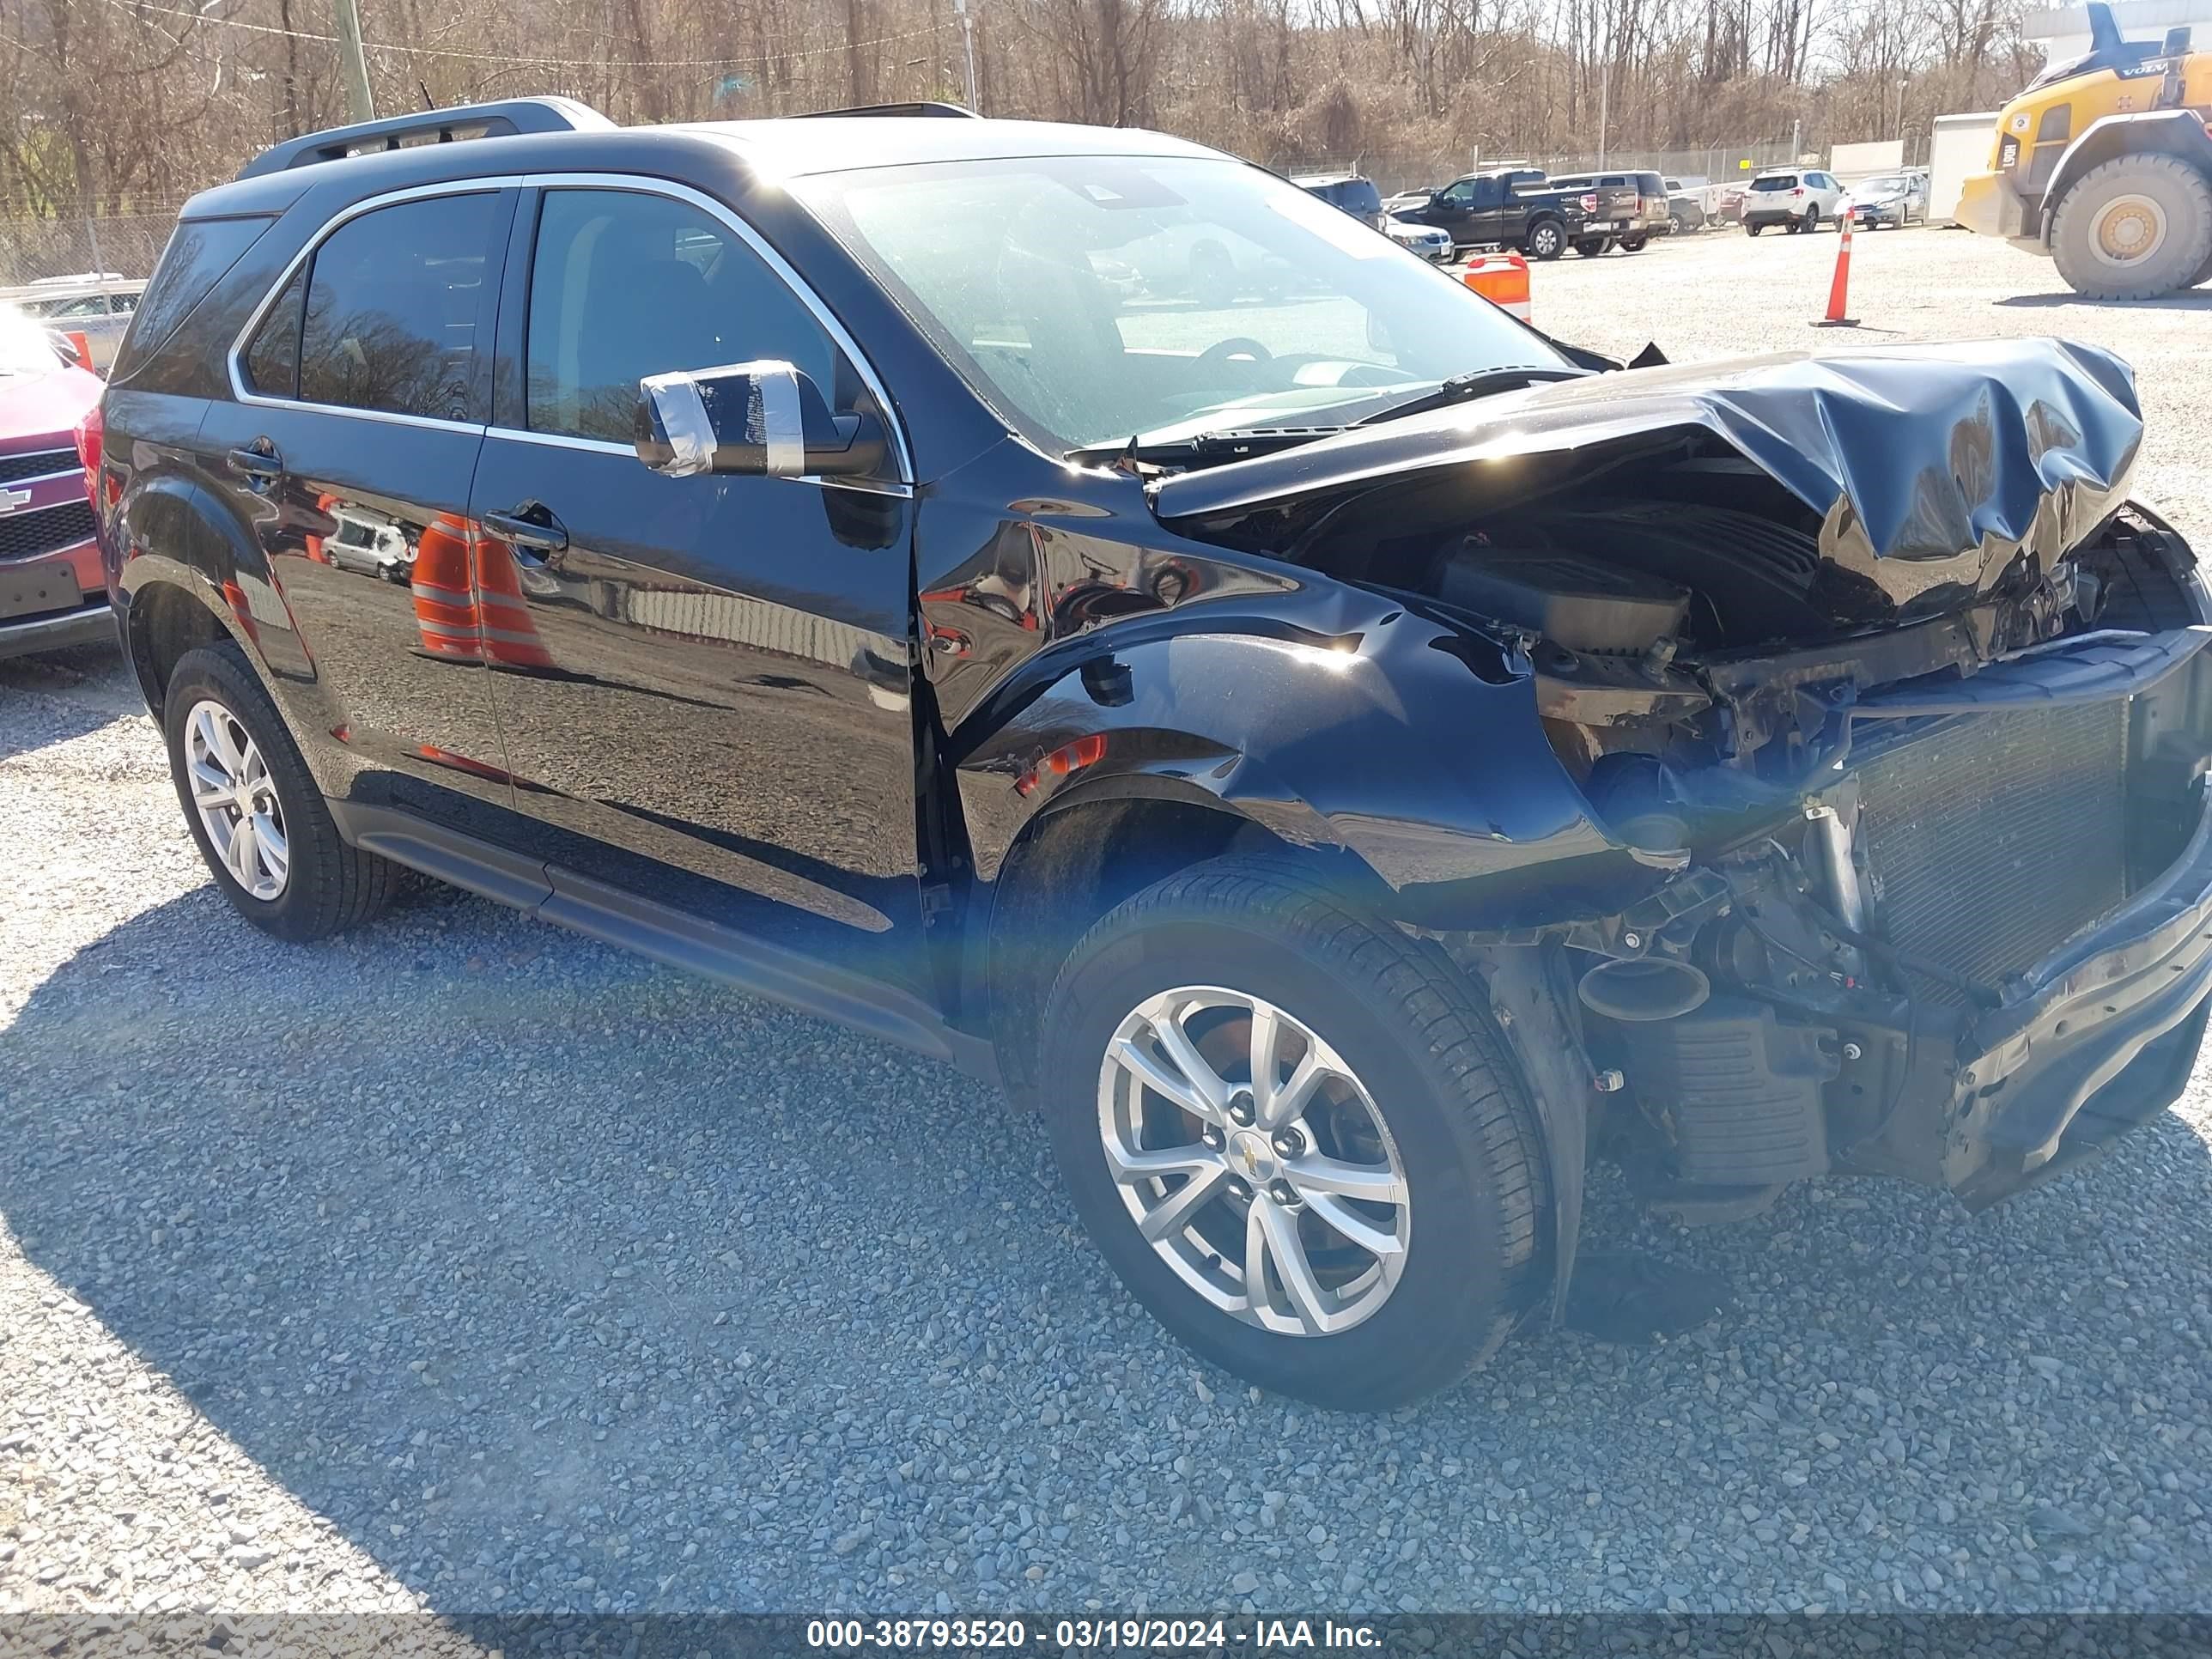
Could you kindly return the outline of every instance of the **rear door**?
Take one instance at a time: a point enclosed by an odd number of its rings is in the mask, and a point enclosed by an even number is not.
[[[805,370],[836,411],[881,402],[855,352],[746,226],[726,209],[680,186],[612,178],[546,181],[518,214],[503,312],[495,417],[473,490],[491,673],[532,848],[555,866],[875,981],[921,985],[911,672],[910,492],[896,459],[875,482],[658,474],[635,457],[632,421],[643,375],[771,358]]]
[[[492,325],[514,190],[477,180],[362,205],[323,230],[279,283],[241,334],[230,366],[236,400],[212,404],[198,440],[243,535],[259,542],[280,611],[295,624],[304,659],[287,668],[302,681],[287,697],[357,763],[349,793],[365,805],[398,807],[471,833],[495,836],[511,800],[481,650],[466,547],[469,493],[488,414]],[[241,592],[233,606],[251,616],[268,601]]]

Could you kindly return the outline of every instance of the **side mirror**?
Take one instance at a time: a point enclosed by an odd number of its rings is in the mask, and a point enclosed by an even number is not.
[[[2191,28],[2186,25],[2170,27],[2166,33],[2161,49],[2162,55],[2169,57],[2179,57],[2190,51],[2192,36]]]
[[[665,476],[683,477],[706,472],[772,477],[869,476],[883,465],[888,447],[881,423],[872,414],[832,415],[811,378],[788,362],[764,360],[743,364],[665,373],[641,380],[634,428],[636,453],[643,464]]]

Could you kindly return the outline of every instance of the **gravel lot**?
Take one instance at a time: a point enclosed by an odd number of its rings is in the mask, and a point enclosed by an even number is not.
[[[1524,1339],[1465,1388],[1387,1419],[1336,1418],[1254,1395],[1168,1346],[1076,1236],[1039,1134],[946,1069],[631,960],[478,902],[425,889],[374,928],[322,948],[279,946],[233,919],[190,849],[150,725],[108,657],[0,665],[0,832],[13,868],[0,923],[0,1611],[1221,1608],[2199,1609],[2212,1607],[2212,1100],[2204,1089],[2096,1167],[1978,1219],[1914,1188],[1836,1182],[1802,1188],[1757,1222],[1691,1233],[1642,1220],[1608,1180],[1592,1195],[1591,1243],[1644,1248],[1725,1275],[1735,1305],[1706,1328],[1656,1348],[1607,1346],[1564,1332]],[[1867,338],[2063,332],[2118,348],[2140,368],[2152,422],[2142,489],[2212,547],[2212,395],[2198,379],[2212,293],[2134,308],[2071,303],[2047,265],[1954,232],[1859,237],[1853,303]],[[1640,255],[1537,268],[1539,324],[1622,353],[1655,337],[1675,356],[1812,345],[1834,240],[1716,234]]]

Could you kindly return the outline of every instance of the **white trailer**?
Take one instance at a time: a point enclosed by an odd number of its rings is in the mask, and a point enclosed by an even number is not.
[[[1948,114],[1934,118],[1929,149],[1930,195],[1928,213],[1930,224],[1954,225],[1964,177],[1990,166],[1998,112]]]

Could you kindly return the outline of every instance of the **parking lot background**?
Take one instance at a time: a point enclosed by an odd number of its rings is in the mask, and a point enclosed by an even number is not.
[[[1534,1332],[1462,1388],[1385,1418],[1337,1417],[1250,1392],[1176,1349],[1119,1289],[1079,1234],[1036,1129],[951,1071],[435,889],[343,940],[288,948],[247,929],[216,895],[186,840],[155,730],[110,656],[0,664],[0,1609],[1035,1609],[2200,1608],[2211,1602],[2212,1176],[2205,1086],[2100,1164],[1974,1219],[1942,1195],[1887,1183],[1816,1182],[1752,1223],[1692,1233],[1641,1219],[1609,1176],[1595,1182],[1585,1247],[1634,1247],[1723,1275],[1734,1305],[1705,1328],[1653,1348]],[[1815,333],[1836,239],[1709,234],[1645,252],[1535,268],[1538,326],[1622,356],[1655,341],[1676,359],[1911,339],[2057,333],[2115,348],[2137,366],[2149,425],[2137,489],[2212,549],[2212,291],[2133,307],[2078,302],[2045,264],[1957,233],[1916,230],[1856,239],[1851,335]]]

